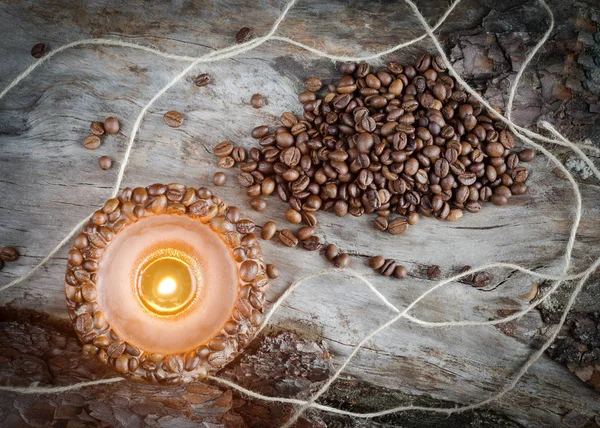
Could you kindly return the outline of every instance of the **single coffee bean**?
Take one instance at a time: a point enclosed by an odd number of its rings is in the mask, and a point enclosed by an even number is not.
[[[221,168],[228,169],[232,168],[235,164],[235,163],[234,159],[230,156],[226,156],[219,159],[218,166]]]
[[[350,262],[350,256],[346,253],[342,253],[337,256],[334,260],[334,266],[337,268],[345,268],[349,266]]]
[[[109,170],[112,166],[113,161],[112,160],[110,157],[106,156],[101,156],[98,161],[99,167],[103,170]]]
[[[535,152],[531,149],[525,149],[518,153],[518,156],[521,162],[531,162],[535,157]]]
[[[308,91],[315,92],[322,88],[322,81],[315,77],[309,77],[305,82],[305,87]]]
[[[331,261],[332,261],[339,255],[339,251],[338,247],[334,244],[330,244],[326,247],[325,254],[327,259]]]
[[[276,279],[279,275],[279,269],[273,264],[267,264],[266,267],[266,273],[268,277],[272,279]]]
[[[372,257],[369,261],[369,266],[374,269],[380,269],[383,265],[385,261],[385,259],[383,256],[379,255],[379,256]]]
[[[413,212],[409,214],[407,221],[409,225],[416,225],[419,221],[419,215],[417,212]]]
[[[264,211],[266,209],[267,205],[266,201],[263,198],[259,197],[255,197],[251,199],[250,204],[253,209],[260,212]]]
[[[290,229],[284,229],[280,231],[278,236],[280,241],[286,246],[291,247],[295,247],[298,243],[298,239]]]
[[[395,269],[393,274],[395,278],[399,279],[403,279],[407,277],[408,276],[408,272],[406,268],[402,265],[397,265]]]
[[[11,262],[15,261],[19,258],[20,254],[19,253],[15,248],[11,247],[3,247],[0,251],[0,260],[1,260],[5,262]]]
[[[196,86],[201,87],[205,86],[211,83],[212,81],[211,76],[206,73],[202,73],[204,74],[200,74],[193,78],[193,81]]]
[[[314,227],[306,226],[298,229],[296,233],[296,235],[300,241],[303,241],[309,238],[314,235],[315,231]]]
[[[100,145],[101,141],[99,137],[95,135],[91,135],[87,137],[86,137],[84,141],[83,142],[84,147],[89,150],[93,150],[97,149]]]
[[[495,194],[491,196],[491,201],[494,205],[501,206],[506,205],[508,202],[507,198],[501,195]]]
[[[90,126],[90,130],[93,136],[94,135],[99,136],[104,134],[105,132],[104,126],[102,122],[99,122],[95,121],[97,122],[92,122]]]
[[[374,228],[380,231],[384,231],[388,229],[388,220],[384,217],[380,217],[382,216],[378,217],[374,220]]]
[[[244,43],[248,41],[252,38],[254,34],[252,29],[248,27],[243,27],[236,33],[235,40],[238,44]]]
[[[236,163],[240,163],[245,161],[247,156],[246,153],[245,149],[241,147],[234,147],[232,152],[231,155],[234,160]]]
[[[301,241],[300,242],[301,245],[305,250],[310,251],[315,251],[319,250],[322,246],[322,244],[319,237],[317,236],[311,236]]]
[[[171,110],[173,111],[169,111],[163,116],[164,121],[169,127],[176,128],[180,127],[183,124],[184,118],[183,114],[177,111]]]
[[[257,109],[262,108],[265,104],[265,98],[260,94],[256,93],[251,96],[250,102],[253,108]]]
[[[396,268],[396,264],[394,260],[388,259],[386,259],[380,269],[380,273],[385,276],[391,276],[394,272]]]
[[[46,54],[46,47],[44,43],[38,43],[33,46],[31,50],[31,56],[37,59],[39,59],[45,56]]]
[[[106,118],[103,125],[104,127],[105,132],[110,135],[113,135],[118,133],[120,129],[120,125],[119,120],[115,117],[110,117]]]
[[[301,213],[291,208],[285,212],[285,217],[287,221],[293,224],[297,224],[301,223],[302,219]]]
[[[441,273],[441,271],[440,266],[436,265],[433,265],[429,267],[427,271],[427,277],[430,279],[434,279],[438,278]]]
[[[270,240],[275,234],[277,230],[276,222],[271,221],[266,222],[261,229],[261,238],[264,240]]]
[[[398,235],[404,233],[408,228],[408,223],[406,219],[402,217],[398,217],[390,221],[388,225],[388,232],[393,235]]]
[[[302,222],[308,226],[314,227],[318,224],[315,213],[313,212],[306,212],[302,213]]]
[[[214,185],[217,186],[223,186],[226,182],[226,175],[222,172],[218,172],[213,175],[213,179],[212,180]]]
[[[228,156],[233,152],[234,146],[232,142],[230,141],[223,141],[215,146],[213,149],[213,154],[214,154],[218,157],[222,158]]]

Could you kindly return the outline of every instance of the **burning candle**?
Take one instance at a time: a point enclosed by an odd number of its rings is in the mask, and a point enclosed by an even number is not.
[[[154,381],[183,382],[202,377],[217,370],[236,356],[250,342],[261,323],[265,292],[268,286],[264,265],[252,222],[241,218],[238,208],[228,206],[206,188],[196,189],[176,184],[124,190],[118,199],[109,199],[101,210],[97,211],[75,240],[74,247],[69,253],[65,289],[70,317],[83,344],[84,352],[112,365],[120,372],[133,378]]]

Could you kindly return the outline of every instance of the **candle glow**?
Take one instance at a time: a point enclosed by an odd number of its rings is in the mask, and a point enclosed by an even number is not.
[[[161,294],[166,295],[171,294],[176,291],[177,285],[176,281],[172,278],[171,277],[167,277],[161,281],[158,287],[158,293]]]

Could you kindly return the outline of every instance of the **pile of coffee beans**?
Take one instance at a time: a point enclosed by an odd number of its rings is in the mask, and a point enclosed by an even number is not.
[[[252,197],[274,193],[297,213],[286,217],[296,219],[305,212],[330,211],[341,217],[349,215],[377,214],[374,227],[398,236],[417,223],[420,215],[450,221],[459,220],[465,212],[478,213],[484,201],[505,206],[512,196],[526,193],[529,170],[521,164],[531,161],[535,154],[532,150],[514,151],[515,143],[513,135],[462,88],[447,74],[442,59],[422,53],[414,65],[405,66],[391,61],[385,69],[372,70],[369,64],[344,63],[338,68],[344,75],[334,84],[329,84],[321,94],[322,82],[313,76],[305,82],[306,90],[297,96],[304,109],[302,118],[286,111],[281,117],[281,126],[273,130],[264,125],[252,129],[251,136],[259,141],[260,148],[251,149],[249,158],[240,167],[239,181]],[[266,179],[266,191],[261,190]]]
[[[5,262],[11,262],[15,261],[19,258],[20,254],[19,253],[15,248],[11,247],[3,247],[0,251],[0,271],[4,266]]]

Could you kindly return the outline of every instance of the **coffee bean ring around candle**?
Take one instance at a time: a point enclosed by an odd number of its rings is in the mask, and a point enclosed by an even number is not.
[[[125,188],[118,197],[107,200],[102,209],[93,213],[89,222],[75,239],[73,249],[69,252],[65,283],[65,289],[68,311],[76,332],[83,345],[83,352],[112,366],[121,374],[135,380],[166,383],[184,383],[212,374],[231,361],[250,343],[262,323],[265,295],[269,285],[261,250],[254,232],[254,222],[241,218],[239,209],[228,205],[204,187],[198,189],[175,183],[170,185],[154,184],[145,188]],[[104,252],[118,233],[142,218],[160,214],[184,215],[209,226],[229,248],[238,269],[238,292],[231,316],[220,331],[204,344],[187,352],[167,355],[160,355],[144,351],[122,340],[110,325],[99,305],[96,284],[98,280],[98,268]]]

